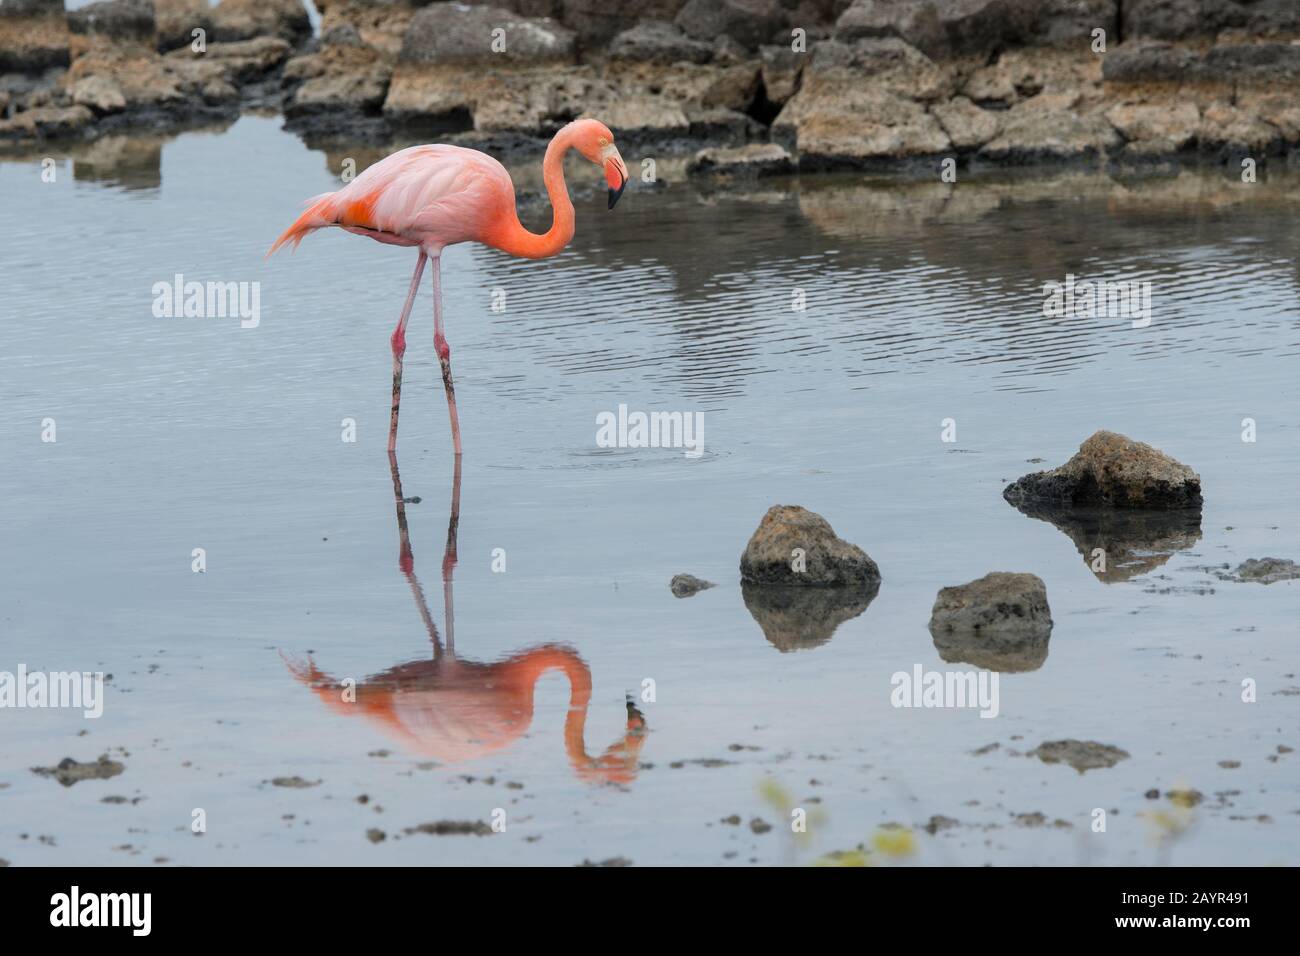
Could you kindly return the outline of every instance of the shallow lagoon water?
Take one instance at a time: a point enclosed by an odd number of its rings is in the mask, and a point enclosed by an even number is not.
[[[938,813],[962,825],[917,837],[917,862],[965,864],[1293,864],[1300,850],[1300,755],[1300,687],[1296,650],[1300,585],[1224,582],[1207,568],[1267,555],[1299,559],[1296,254],[1300,181],[1275,174],[1252,186],[1212,173],[1121,180],[1082,172],[942,184],[833,177],[725,189],[686,185],[665,161],[664,188],[632,190],[608,213],[593,168],[569,166],[579,214],[575,243],[555,261],[522,262],[469,246],[445,254],[442,284],[465,441],[454,586],[454,650],[462,661],[499,662],[541,645],[565,644],[591,675],[584,738],[590,760],[624,740],[630,694],[648,727],[626,773],[598,774],[565,747],[570,685],[558,669],[540,677],[528,730],[487,755],[437,760],[396,727],[423,722],[427,740],[456,734],[416,706],[398,722],[332,707],[296,678],[286,659],[357,681],[433,657],[428,630],[403,569],[386,441],[392,330],[415,257],[341,232],[311,236],[296,255],[261,258],[305,198],[337,186],[338,155],[311,151],[269,119],[246,117],[226,131],[186,133],[132,163],[59,160],[58,182],[42,183],[37,158],[0,164],[7,213],[0,379],[5,466],[0,472],[0,669],[111,672],[103,718],[61,710],[0,710],[0,856],[14,864],[570,864],[621,857],[639,864],[791,863],[857,845],[886,823],[920,827]],[[1005,504],[1000,490],[1020,474],[1061,463],[1098,427],[1146,440],[1197,469],[1206,493],[1200,538],[1143,573],[1100,581],[1068,535]],[[891,707],[891,674],[945,668],[926,627],[937,590],[995,570],[1031,571],[1045,580],[1056,626],[1040,669],[1000,677],[1000,715]],[[770,642],[742,600],[737,559],[765,510],[774,503],[804,504],[879,562],[884,580],[876,600],[819,646],[783,651]],[[409,330],[399,460],[414,567],[440,638],[447,638],[441,570],[454,471],[426,286]],[[1151,279],[1153,320],[1043,318],[1041,284],[1067,276]],[[705,451],[597,448],[596,415],[619,407],[703,412]],[[152,286],[177,274],[202,281],[261,281],[261,320],[154,318]],[[1043,740],[1090,739],[1127,750],[1130,759],[1083,774],[1024,755]],[[1160,848],[1149,789],[1202,791],[1185,835]],[[63,786],[28,769],[106,753],[126,765],[122,775]],[[808,842],[797,845],[762,787],[769,778],[815,815]],[[484,837],[403,832],[439,820],[491,822],[501,808],[507,829]],[[719,583],[690,599],[673,598],[667,581],[684,571]],[[1094,808],[1108,810],[1106,833],[1090,831]],[[57,421],[57,443],[41,442],[42,419]],[[297,789],[268,782],[295,775],[318,785]],[[192,549],[206,549],[207,572],[191,572]],[[1244,678],[1257,681],[1257,703],[1240,701]],[[194,808],[206,811],[207,833],[190,832]],[[1240,440],[1245,417],[1257,420],[1258,441]],[[357,421],[357,442],[340,440],[345,418]]]

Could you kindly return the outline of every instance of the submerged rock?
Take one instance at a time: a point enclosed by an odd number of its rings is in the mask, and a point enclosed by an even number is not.
[[[745,605],[771,644],[783,653],[816,647],[829,642],[841,624],[862,614],[878,593],[879,581],[857,587],[812,588],[808,587],[759,585],[742,581],[742,595]]]
[[[940,589],[935,602],[929,627],[935,646],[944,661],[964,663],[999,672],[1019,672],[1037,670],[1046,660],[1052,623],[1044,582],[1034,574],[994,572],[965,585]]]
[[[1127,752],[1119,748],[1092,741],[1064,740],[1044,742],[1027,755],[1037,757],[1048,764],[1066,763],[1082,774],[1090,769],[1109,768],[1130,756]]]
[[[69,757],[65,758],[54,767],[37,767],[31,768],[33,772],[41,776],[52,777],[65,787],[69,787],[78,782],[93,779],[108,779],[122,773],[125,768],[123,764],[112,760],[105,754],[99,757],[97,761],[82,763]]]
[[[689,597],[702,590],[708,589],[717,586],[712,582],[701,579],[689,574],[678,574],[673,577],[669,585],[674,595],[679,598]]]
[[[740,562],[742,580],[751,584],[805,587],[836,587],[878,585],[880,578],[878,566],[862,549],[839,538],[824,518],[799,506],[776,505],[770,508],[749,540]]]
[[[1015,506],[1030,501],[1055,503],[1064,506],[1103,506],[1158,510],[1202,507],[1200,478],[1192,469],[1151,446],[1116,433],[1102,430],[1095,433],[1082,444],[1078,453],[1065,464],[1055,469],[1027,475],[1008,485],[1003,497]]]
[[[1246,559],[1229,577],[1240,581],[1267,584],[1300,578],[1300,566],[1291,560],[1268,557],[1257,559]]]

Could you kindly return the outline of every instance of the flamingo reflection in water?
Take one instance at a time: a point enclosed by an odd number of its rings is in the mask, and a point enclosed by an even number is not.
[[[643,716],[628,699],[626,734],[596,758],[586,754],[584,731],[592,687],[590,669],[574,649],[560,644],[547,644],[528,649],[492,664],[457,658],[454,646],[453,582],[459,514],[461,459],[456,456],[449,526],[442,570],[446,641],[441,640],[415,572],[399,471],[395,454],[390,454],[400,545],[399,567],[408,582],[432,644],[432,658],[397,665],[357,683],[346,700],[344,684],[318,669],[313,661],[286,661],[294,675],[336,713],[365,716],[410,751],[450,764],[472,760],[506,748],[526,733],[532,721],[535,684],[549,671],[562,671],[570,684],[569,706],[564,725],[564,749],[578,778],[591,783],[630,784],[635,777],[646,730]]]

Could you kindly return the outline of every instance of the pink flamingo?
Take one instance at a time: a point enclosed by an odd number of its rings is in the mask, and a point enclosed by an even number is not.
[[[596,119],[580,119],[563,126],[548,146],[543,162],[543,180],[553,209],[552,227],[543,235],[525,230],[517,216],[513,183],[503,165],[483,152],[449,145],[422,145],[400,150],[370,167],[342,189],[308,200],[308,209],[273,243],[268,256],[289,241],[296,247],[308,233],[332,225],[388,244],[419,247],[418,259],[403,310],[391,340],[394,365],[389,451],[395,451],[406,326],[427,259],[432,261],[436,350],[439,356],[447,399],[455,454],[460,457],[462,449],[450,362],[450,348],[444,334],[440,282],[440,254],[446,246],[472,240],[524,258],[547,258],[560,252],[574,236],[575,215],[563,176],[563,158],[573,148],[589,161],[604,167],[611,210],[626,187],[629,175],[608,128]]]

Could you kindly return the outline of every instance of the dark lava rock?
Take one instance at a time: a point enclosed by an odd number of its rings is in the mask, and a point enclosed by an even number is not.
[[[689,574],[678,574],[672,578],[670,585],[673,595],[679,598],[689,597],[702,590],[708,589],[717,586],[712,582],[701,579]]]
[[[1082,444],[1078,453],[1065,464],[1053,470],[1026,475],[1004,489],[1004,499],[1017,506],[1030,501],[1045,502],[1066,506],[1101,506],[1155,510],[1200,509],[1202,502],[1200,478],[1193,470],[1149,445],[1103,429],[1095,433]]]
[[[1022,672],[1039,669],[1046,659],[1052,623],[1044,582],[1034,574],[994,572],[965,585],[940,589],[935,602],[929,627],[935,646],[944,661],[963,663],[1001,672]]]
[[[769,509],[749,541],[740,561],[741,580],[752,584],[806,587],[834,587],[878,585],[880,578],[878,566],[862,549],[838,538],[825,518],[798,506],[777,505]]]
[[[52,777],[65,787],[69,787],[80,781],[94,779],[107,779],[121,774],[125,768],[123,764],[109,759],[108,754],[103,754],[94,762],[81,763],[69,757],[65,758],[55,767],[33,767],[32,772],[42,776]]]

